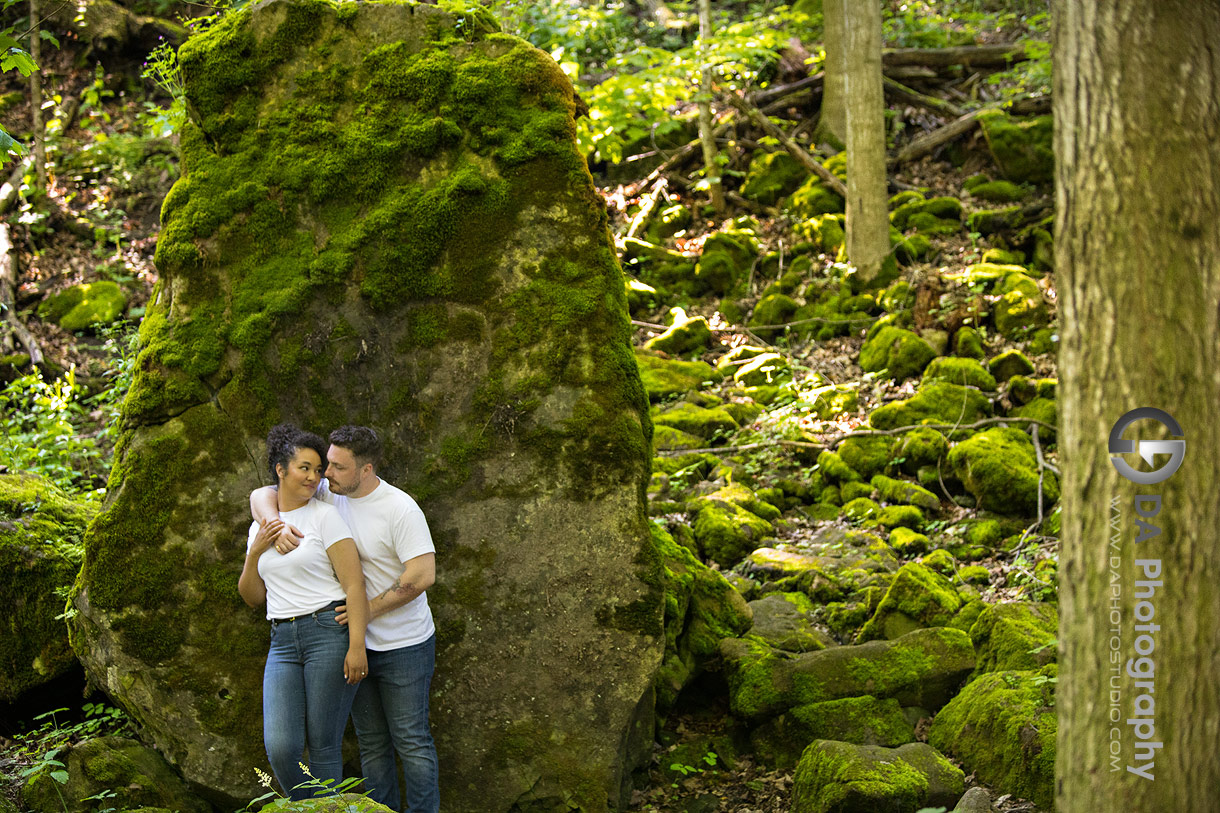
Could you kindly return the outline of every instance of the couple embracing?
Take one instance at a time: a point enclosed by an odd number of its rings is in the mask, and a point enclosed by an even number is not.
[[[252,525],[238,591],[250,607],[266,603],[272,632],[263,685],[264,741],[270,763],[280,787],[294,799],[312,797],[299,763],[308,744],[311,776],[335,785],[342,777],[341,742],[349,712],[358,735],[364,779],[371,798],[397,811],[401,807],[395,753],[404,765],[407,808],[412,813],[435,813],[439,808],[437,760],[428,720],[428,697],[435,659],[435,631],[425,592],[435,579],[434,547],[423,513],[409,495],[377,477],[382,445],[373,429],[346,425],[329,434],[329,446],[318,436],[291,425],[274,426],[267,439],[269,469],[278,486],[260,488],[251,494]]]

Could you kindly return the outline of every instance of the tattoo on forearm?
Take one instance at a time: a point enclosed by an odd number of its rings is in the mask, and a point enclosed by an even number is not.
[[[389,588],[378,597],[382,599],[387,599],[394,595],[399,596],[410,595],[413,591],[412,587],[397,582]]]

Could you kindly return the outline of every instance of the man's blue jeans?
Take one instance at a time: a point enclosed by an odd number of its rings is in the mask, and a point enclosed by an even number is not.
[[[352,709],[352,716],[360,746],[362,769],[370,798],[396,811],[401,809],[395,751],[402,763],[406,785],[406,802],[409,813],[436,813],[439,809],[438,763],[429,723],[429,691],[435,663],[435,634],[423,643],[394,650],[368,651],[369,675],[360,685]]]
[[[314,614],[272,624],[270,648],[264,673],[263,696],[264,738],[266,751],[274,774],[284,792],[295,800],[313,798],[319,787],[293,789],[310,779],[300,770],[304,749],[308,744],[310,773],[318,780],[334,780],[332,786],[342,779],[342,737],[357,687],[348,685],[344,677],[344,660],[349,644],[348,628],[336,622],[333,604]]]

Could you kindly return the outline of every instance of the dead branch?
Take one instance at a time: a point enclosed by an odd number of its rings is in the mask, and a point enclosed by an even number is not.
[[[789,138],[786,134],[755,107],[735,93],[729,92],[724,96],[732,106],[744,114],[754,123],[780,142],[784,149],[807,169],[817,176],[829,188],[843,198],[847,198],[847,190],[844,184],[811,155]]]
[[[632,219],[625,236],[635,238],[647,224],[655,211],[659,201],[663,196],[668,185],[667,178],[661,177],[653,186],[650,192],[644,197],[640,209]]]
[[[939,128],[914,139],[899,151],[892,161],[894,165],[907,163],[929,154],[941,146],[969,132],[976,126],[978,117],[984,110],[979,110],[967,113]]]
[[[624,187],[623,194],[628,198],[636,196],[644,189],[661,177],[673,171],[694,155],[696,151],[701,149],[701,140],[697,138],[679,148],[664,162],[643,178]],[[732,119],[724,119],[713,131],[713,136],[718,138],[727,132],[732,123]]]
[[[925,108],[956,117],[962,116],[964,112],[961,108],[945,100],[921,93],[893,79],[883,76],[883,84],[886,91],[890,96]]]
[[[988,45],[925,49],[916,48],[886,49],[882,56],[883,70],[892,67],[914,65],[939,68],[959,65],[969,67],[1005,67],[1015,62],[1023,61],[1027,59],[1024,44],[992,44]]]

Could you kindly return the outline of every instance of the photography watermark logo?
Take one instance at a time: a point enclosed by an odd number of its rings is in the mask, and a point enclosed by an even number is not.
[[[1185,439],[1155,440],[1130,440],[1123,437],[1124,432],[1134,422],[1146,419],[1154,420],[1165,426],[1174,435],[1184,435],[1177,421],[1165,411],[1151,407],[1142,407],[1129,411],[1119,418],[1111,430],[1108,445],[1112,463],[1120,475],[1137,484],[1146,485],[1156,484],[1165,481],[1175,473],[1182,463],[1185,452]],[[1154,459],[1156,455],[1169,455],[1170,459],[1166,464],[1149,472],[1139,472],[1120,456],[1135,452],[1150,466],[1155,465]]]

